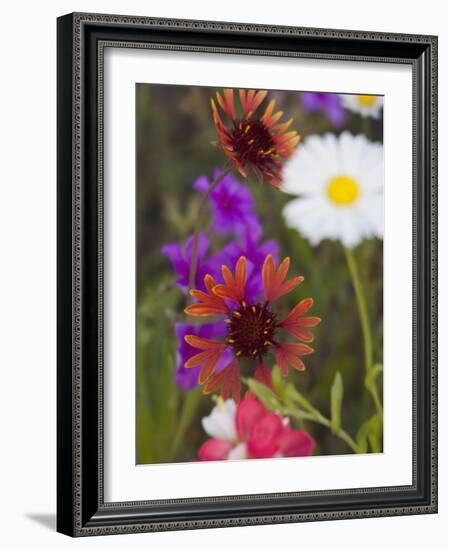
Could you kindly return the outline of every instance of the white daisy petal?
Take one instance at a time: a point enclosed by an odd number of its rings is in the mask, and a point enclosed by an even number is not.
[[[322,197],[312,198],[306,197],[293,200],[284,207],[283,214],[286,220],[287,225],[292,228],[303,234],[317,243],[327,235],[321,232],[327,220],[326,212],[327,206]]]
[[[288,226],[296,230],[309,240],[312,245],[316,245],[324,239],[339,240],[347,247],[357,246],[364,238],[383,237],[383,189],[384,173],[382,144],[369,142],[364,135],[353,136],[348,132],[344,132],[338,137],[332,134],[308,137],[298,148],[286,165],[284,175],[284,189],[290,193],[299,197],[288,202],[283,210],[283,215]]]
[[[324,185],[328,178],[334,171],[322,164],[319,154],[315,154],[315,151],[303,148],[298,151],[298,155],[293,158],[290,162],[286,164],[284,169],[282,189],[286,192],[296,195],[311,194],[315,194],[321,191],[322,186]],[[321,181],[321,186],[316,183]]]
[[[340,239],[345,247],[351,248],[357,245],[359,242],[366,234],[366,229],[360,221],[359,217],[353,212],[341,212],[339,218],[339,231]]]
[[[228,399],[227,401],[217,404],[212,410],[209,416],[202,418],[202,424],[203,428],[208,435],[212,437],[228,441],[234,441],[237,439],[237,435],[235,425],[236,404],[232,399]]]
[[[384,198],[382,193],[376,193],[361,199],[359,207],[361,212],[361,216],[366,219],[372,229],[373,235],[381,239],[383,238],[384,230],[384,221],[383,217],[384,205]]]

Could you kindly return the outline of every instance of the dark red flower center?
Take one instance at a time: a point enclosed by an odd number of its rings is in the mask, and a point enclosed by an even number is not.
[[[247,163],[256,164],[269,157],[275,152],[275,144],[270,132],[263,122],[259,120],[253,121],[243,119],[236,122],[234,127],[230,132],[230,136],[233,143],[234,150],[239,158]]]
[[[250,357],[255,358],[263,356],[269,349],[272,344],[276,326],[276,316],[268,309],[267,304],[261,305],[260,304],[250,305],[243,303],[239,310],[228,313],[228,335],[227,342],[232,346],[234,354],[238,357]]]

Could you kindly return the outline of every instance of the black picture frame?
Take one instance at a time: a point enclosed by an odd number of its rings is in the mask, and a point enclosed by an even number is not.
[[[437,37],[432,36],[305,28],[77,13],[57,18],[58,140],[58,262],[58,401],[57,531],[72,536],[80,536],[353,518],[437,512]],[[246,495],[155,501],[129,502],[105,503],[103,497],[103,417],[102,298],[103,280],[102,247],[103,243],[102,130],[102,56],[105,43],[126,47],[142,47],[280,56],[294,56],[374,62],[411,64],[413,73],[413,304],[413,412],[413,484],[405,486],[292,493]]]

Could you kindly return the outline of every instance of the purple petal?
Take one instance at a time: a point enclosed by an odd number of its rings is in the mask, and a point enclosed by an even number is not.
[[[238,180],[231,174],[226,174],[213,190],[209,199],[212,213],[211,228],[216,234],[233,234],[240,237],[242,232],[247,226],[253,230],[259,225],[257,216],[255,212],[255,201],[249,188]],[[198,190],[204,192],[209,188],[209,182],[206,178],[202,177],[195,180],[194,187]],[[215,179],[220,175],[221,170],[215,169],[213,173]]]
[[[301,104],[304,110],[309,111],[314,111],[318,110],[322,108],[322,101],[320,93],[309,92],[305,92],[301,94]]]
[[[207,177],[203,176],[200,176],[194,181],[193,186],[194,189],[200,192],[205,192],[209,189],[210,183]]]
[[[219,177],[223,170],[219,168],[214,168],[213,173],[213,178],[214,180]]]
[[[190,390],[195,388],[198,384],[198,378],[201,367],[195,367],[187,369],[182,366],[178,366],[176,371],[175,376],[176,383],[180,389],[186,390]]]
[[[249,246],[255,245],[260,239],[262,235],[262,228],[258,218],[255,214],[254,216],[249,216],[246,220],[246,224],[242,231],[241,238],[242,236],[242,241],[247,242]]]
[[[161,248],[161,252],[169,258],[173,263],[178,262],[184,261],[182,249],[179,243],[169,243]]]
[[[338,127],[342,125],[345,119],[346,114],[341,104],[341,98],[338,94],[319,92],[306,92],[301,95],[301,104],[304,110],[312,112],[323,111],[334,126]]]
[[[242,248],[239,243],[235,241],[231,241],[224,247],[221,256],[220,256],[223,263],[229,263],[231,267],[242,254]]]
[[[188,334],[193,334],[203,338],[220,338],[226,336],[227,329],[223,319],[214,323],[209,323],[199,326],[183,323],[175,323],[175,334],[178,340],[177,355],[178,362],[175,377],[177,385],[182,389],[187,390],[192,389],[198,385],[198,378],[201,366],[190,368],[185,368],[185,362],[198,353],[198,349],[194,348],[187,343],[184,338]],[[230,363],[233,357],[231,350],[226,350],[216,367],[217,371],[219,371]]]
[[[227,348],[218,361],[216,365],[215,370],[217,372],[219,372],[233,361],[234,357],[233,353],[230,348]]]
[[[187,284],[189,271],[189,267],[184,259],[182,249],[179,243],[170,243],[161,248],[161,252],[170,259],[174,270],[177,276],[177,282],[180,286],[184,286]]]
[[[209,246],[209,241],[205,234],[199,232],[198,240],[197,257],[197,261],[202,260],[206,254]],[[187,239],[185,247],[185,259],[189,265],[191,261],[193,252],[194,236],[192,235]]]
[[[339,127],[344,123],[346,117],[346,113],[341,104],[337,104],[327,107],[326,112],[327,116],[334,126]]]
[[[265,257],[270,254],[272,255],[275,262],[277,265],[279,262],[279,247],[278,243],[274,240],[269,240],[265,242],[259,247],[259,251],[261,255],[261,256]]]
[[[164,246],[161,250],[171,261],[175,272],[177,276],[176,284],[186,291],[189,283],[190,271],[193,249],[193,236],[189,236],[183,251],[179,243],[171,243]],[[209,241],[205,235],[200,233],[198,243],[198,250],[195,281],[195,288],[205,290],[204,281],[205,275],[210,272],[210,267],[206,261],[204,261],[209,245]]]

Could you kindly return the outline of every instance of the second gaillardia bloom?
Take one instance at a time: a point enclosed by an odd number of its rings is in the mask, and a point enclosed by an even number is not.
[[[213,119],[223,152],[232,160],[242,177],[247,178],[249,169],[253,171],[257,176],[277,188],[281,187],[283,161],[290,157],[300,139],[296,131],[287,131],[293,119],[281,123],[282,111],[275,112],[275,100],[270,101],[262,115],[256,117],[255,113],[264,101],[267,95],[268,91],[239,90],[242,113],[238,115],[234,101],[234,91],[230,89],[225,89],[222,96],[217,91],[216,98],[218,104],[229,119],[229,125],[224,124],[215,101],[211,99]]]
[[[289,365],[300,371],[306,369],[301,357],[312,353],[313,349],[307,344],[313,341],[313,335],[308,329],[315,326],[320,322],[320,318],[304,316],[313,304],[312,298],[303,298],[284,318],[279,319],[272,306],[275,301],[295,288],[303,281],[303,277],[298,276],[286,281],[290,263],[290,258],[285,258],[277,269],[272,256],[267,255],[262,270],[263,301],[246,302],[245,288],[247,279],[246,257],[240,257],[235,266],[235,274],[225,265],[221,267],[224,284],[217,284],[211,275],[206,275],[204,281],[207,292],[195,289],[189,292],[198,301],[184,309],[187,314],[199,317],[220,316],[227,329],[227,336],[221,340],[214,340],[199,337],[193,334],[185,336],[186,343],[200,351],[185,363],[186,368],[201,366],[198,382],[204,385],[204,393],[208,394],[219,388],[224,399],[231,395],[237,402],[240,397],[240,361],[244,359],[254,361],[255,367],[252,377],[271,386],[271,374],[264,364],[264,356],[272,349],[282,375],[287,376]],[[217,372],[216,367],[222,356],[226,351],[231,351],[232,359],[226,367]],[[280,339],[282,331],[295,337],[295,341],[287,342]]]

